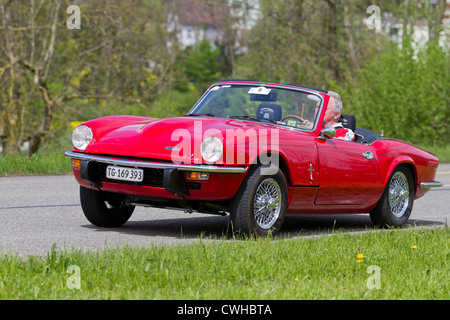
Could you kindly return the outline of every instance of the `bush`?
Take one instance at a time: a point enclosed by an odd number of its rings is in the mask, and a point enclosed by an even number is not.
[[[448,85],[450,81],[449,73],[450,67],[450,55],[435,41],[431,41],[422,49],[417,52],[413,49],[412,41],[404,41],[401,49],[394,44],[378,56],[371,57],[364,66],[357,71],[353,78],[336,90],[342,94],[345,106],[345,113],[354,113],[358,121],[357,125],[377,132],[384,130],[385,136],[406,140],[412,143],[443,146],[449,144],[450,140],[447,134],[450,130],[449,125],[450,109]]]
[[[189,91],[185,92],[181,92],[177,90],[173,90],[161,95],[155,103],[149,108],[149,112],[142,116],[147,116],[151,117],[162,118],[178,116],[185,115],[194,105],[200,97],[202,93],[199,93],[193,86]]]

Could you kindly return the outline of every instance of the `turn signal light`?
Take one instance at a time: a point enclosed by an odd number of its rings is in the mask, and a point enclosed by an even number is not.
[[[191,180],[208,180],[209,178],[209,173],[205,172],[187,172],[187,178]]]
[[[72,166],[78,168],[82,167],[81,166],[81,160],[79,159],[72,159]]]

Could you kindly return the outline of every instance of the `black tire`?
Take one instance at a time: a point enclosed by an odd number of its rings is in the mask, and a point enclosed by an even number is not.
[[[282,171],[277,168],[276,174],[266,175],[264,170],[268,168],[267,166],[259,166],[251,172],[244,181],[232,202],[230,218],[234,232],[241,232],[245,234],[250,234],[258,236],[276,235],[282,227],[286,215],[288,199],[287,184],[286,179]]]
[[[380,200],[375,208],[369,214],[374,225],[384,227],[399,227],[406,223],[410,216],[412,210],[414,198],[414,180],[411,171],[405,166],[398,166],[393,172],[390,177]]]
[[[117,194],[113,194],[86,188],[80,185],[80,198],[82,209],[86,218],[93,224],[100,227],[118,227],[126,223],[131,216],[134,210],[135,206],[121,206],[121,196]]]

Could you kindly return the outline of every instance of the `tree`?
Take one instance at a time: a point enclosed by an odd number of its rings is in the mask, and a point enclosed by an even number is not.
[[[2,1],[0,3],[0,16],[2,41],[1,46],[2,50],[0,58],[1,63],[0,72],[2,76],[0,82],[2,89],[0,96],[2,119],[0,129],[2,144],[6,153],[16,152],[27,133],[33,147],[38,144],[44,133],[49,130],[54,108],[54,102],[49,91],[47,80],[49,75],[49,70],[52,63],[56,44],[56,34],[60,2],[56,1],[51,4],[45,4],[41,1],[38,5],[33,0],[27,11],[21,9],[15,3]],[[43,109],[43,116],[32,132],[28,132],[25,121],[26,110],[25,105],[34,100],[37,95],[40,95]]]
[[[79,3],[81,14],[81,29],[67,29],[66,22],[70,15],[65,12],[71,2],[61,0],[22,0],[14,1],[0,0],[0,143],[5,153],[15,153],[26,140],[30,143],[30,154],[36,153],[43,139],[51,132],[55,117],[70,117],[77,114],[77,104],[103,99],[139,103],[151,103],[167,85],[174,62],[173,55],[166,45],[171,35],[167,33],[166,15],[167,11],[162,0],[107,1],[83,2]]]
[[[221,53],[218,48],[212,48],[211,44],[204,39],[200,44],[194,47],[189,47],[184,50],[184,60],[181,65],[189,81],[193,83],[199,87],[199,91],[203,92],[211,83],[217,81],[221,78],[220,65],[220,57]]]
[[[437,39],[429,42],[424,48],[416,52],[411,38],[405,38],[401,48],[393,44],[380,55],[371,57],[366,63],[364,68],[359,69],[352,80],[338,86],[336,90],[342,93],[342,100],[346,102],[346,112],[355,114],[358,121],[358,126],[378,132],[384,131],[385,136],[406,140],[421,145],[430,145],[444,146],[450,143],[448,135],[450,128],[448,120],[450,116],[450,99],[448,87],[450,80],[450,54],[440,47]]]
[[[362,64],[365,58],[375,45],[374,37],[368,36],[362,19],[366,16],[366,7],[363,1],[355,0],[324,0],[320,1],[304,0],[261,0],[260,5],[261,17],[249,34],[245,43],[249,49],[239,60],[236,75],[240,77],[267,79],[266,81],[273,81],[302,84],[324,88],[328,88],[332,82],[343,80],[347,73],[352,73]]]

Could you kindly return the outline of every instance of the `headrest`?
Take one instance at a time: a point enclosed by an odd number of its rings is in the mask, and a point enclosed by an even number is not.
[[[351,131],[355,131],[356,127],[356,119],[354,115],[346,114],[341,114],[341,116],[339,120],[339,122],[341,122],[344,128],[347,128],[353,130]]]
[[[282,109],[280,105],[276,104],[271,104],[263,103],[258,106],[256,115],[257,119],[268,119],[276,121],[280,121],[282,117]]]

